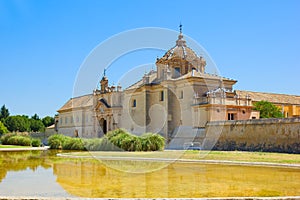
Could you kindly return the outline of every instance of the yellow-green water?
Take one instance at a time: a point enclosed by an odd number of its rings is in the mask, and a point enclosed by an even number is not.
[[[164,168],[160,168],[162,163],[135,161],[105,161],[104,164],[98,160],[86,159],[78,159],[60,158],[55,156],[56,152],[38,153],[23,152],[0,153],[0,195],[56,196],[97,197],[143,197],[154,198],[158,197],[165,198],[170,197],[225,197],[248,196],[295,196],[300,195],[300,169],[283,168],[273,167],[258,167],[227,165],[206,164],[188,163],[179,163],[163,164]],[[107,166],[114,166],[119,165],[130,167],[139,166],[158,169],[148,173],[129,173],[113,169]],[[41,184],[48,186],[43,188]]]

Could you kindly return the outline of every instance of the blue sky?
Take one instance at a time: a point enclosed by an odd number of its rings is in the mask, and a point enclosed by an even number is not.
[[[47,115],[53,116],[60,107],[72,96],[74,82],[79,69],[84,60],[97,45],[114,35],[127,30],[146,27],[160,27],[174,30],[178,30],[179,23],[183,23],[183,33],[194,39],[204,47],[216,64],[222,76],[239,80],[234,89],[293,94],[300,95],[299,79],[300,71],[300,37],[300,1],[293,0],[243,0],[231,0],[159,1],[145,1],[133,0],[129,1],[71,0],[0,0],[0,71],[1,77],[0,92],[0,105],[6,104],[12,114],[25,114],[30,116],[36,113],[43,117]],[[131,54],[119,60],[112,69],[107,72],[108,77],[120,71],[130,70],[133,66],[154,62],[157,56],[162,56],[164,52],[152,51],[151,52]]]

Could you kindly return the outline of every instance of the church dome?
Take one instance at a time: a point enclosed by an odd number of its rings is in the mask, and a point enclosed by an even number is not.
[[[186,41],[183,38],[183,37],[182,33],[180,33],[176,42],[176,45],[165,53],[165,55],[159,60],[164,61],[168,61],[173,59],[180,59],[185,60],[189,62],[191,62],[199,60],[199,58],[195,52],[190,48],[186,45]]]
[[[178,38],[176,41],[176,45],[165,53],[160,59],[157,59],[156,63],[158,68],[158,72],[159,70],[162,71],[165,67],[166,69],[164,70],[171,70],[171,72],[173,68],[172,77],[176,77],[185,74],[195,69],[200,72],[204,74],[206,63],[205,59],[201,56],[199,57],[192,49],[187,46],[182,33],[182,25],[180,25],[180,35],[179,33]],[[159,74],[164,74],[164,72],[163,72]]]

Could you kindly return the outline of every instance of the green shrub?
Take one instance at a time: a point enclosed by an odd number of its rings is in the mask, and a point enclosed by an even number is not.
[[[122,140],[121,141],[121,148],[125,151],[133,151],[135,150],[133,140],[134,140],[133,137],[127,137]]]
[[[120,151],[120,148],[119,147],[114,145],[110,140],[109,142],[109,139],[105,137],[103,137],[101,141],[100,150],[105,151]]]
[[[1,143],[4,145],[13,145],[28,146],[39,147],[41,144],[41,140],[39,139],[35,139],[31,138],[25,134],[8,133],[8,134],[3,135],[1,138]]]
[[[122,129],[115,129],[117,130],[111,131],[102,138],[88,139],[73,138],[59,134],[53,135],[48,138],[48,142],[50,146],[50,148],[54,149],[77,150],[102,151],[118,151],[122,150],[127,151],[151,151],[164,150],[165,140],[162,136],[158,135],[160,134],[147,133],[139,137],[128,132]]]
[[[48,139],[48,143],[51,149],[60,149],[63,147],[64,141],[65,143],[67,139],[68,140],[70,137],[65,136],[61,134],[55,134],[51,136]]]
[[[8,139],[11,137],[16,135],[16,133],[6,133],[8,134],[4,134],[1,138],[1,143],[4,145],[8,145]]]
[[[114,145],[120,148],[123,148],[121,147],[122,145],[122,141],[126,139],[127,138],[131,138],[133,135],[129,133],[122,129],[117,129],[113,131],[108,133],[106,136],[109,141]]]
[[[108,140],[114,145],[117,147],[126,151],[141,151],[142,149],[141,140],[136,136],[122,129],[117,129],[117,130],[110,132],[107,136]]]
[[[123,129],[118,129],[111,131],[106,134],[105,136],[110,140],[114,137],[120,134],[126,134],[127,132]]]
[[[89,139],[83,140],[83,143],[86,149],[86,150],[91,151],[99,151],[103,149],[101,149],[102,141],[104,139],[100,138],[95,138],[97,139]]]
[[[40,139],[32,138],[31,141],[31,146],[34,147],[40,147],[41,145],[41,140]]]
[[[28,137],[19,136],[19,143],[16,145],[27,146],[31,146],[31,139]]]
[[[142,146],[142,138],[140,137],[134,137],[132,143],[133,141],[134,147],[134,151],[143,151]]]
[[[154,151],[163,150],[164,148],[165,142],[165,138],[160,135],[155,133],[156,134],[150,133],[146,133],[141,136],[142,150],[145,151]]]
[[[68,138],[68,139],[64,141],[62,148],[65,150],[85,150],[85,148],[81,139],[79,138]]]
[[[10,145],[14,145],[27,146],[31,146],[31,139],[28,137],[20,136],[16,135],[11,137],[7,140],[7,144]]]

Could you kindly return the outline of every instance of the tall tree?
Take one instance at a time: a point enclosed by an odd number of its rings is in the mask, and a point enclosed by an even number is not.
[[[282,111],[281,113],[280,108],[277,107],[273,104],[267,101],[259,101],[254,104],[254,110],[260,111],[260,118],[282,118],[283,116]]]
[[[29,120],[26,116],[22,116],[19,115],[15,116],[9,116],[5,121],[5,125],[9,131],[13,132],[14,131],[22,132],[29,131],[30,131],[30,124]]]
[[[35,113],[31,118],[32,119],[36,120],[40,120],[39,116]]]
[[[54,120],[55,121],[53,117],[47,116],[43,118],[42,121],[45,127],[47,127],[54,124]]]
[[[45,128],[45,127],[41,120],[30,119],[30,130],[33,132],[44,132]]]
[[[1,108],[0,113],[0,120],[3,121],[10,115],[9,111],[5,106],[4,104]]]
[[[0,121],[0,136],[3,134],[7,133],[8,131],[4,124]]]

